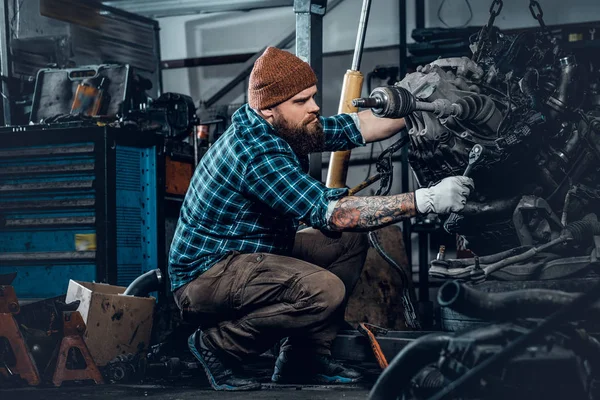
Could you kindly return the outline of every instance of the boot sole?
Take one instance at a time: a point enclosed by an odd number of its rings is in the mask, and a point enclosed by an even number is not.
[[[206,362],[200,353],[196,348],[195,343],[195,337],[196,333],[193,333],[188,339],[188,347],[197,360],[201,363],[209,382],[212,388],[217,391],[247,391],[261,389],[260,383],[241,386],[221,385],[217,384],[213,376],[208,367]]]
[[[297,384],[304,383],[309,384],[313,383],[332,384],[348,384],[357,383],[363,380],[360,378],[350,378],[338,376],[330,376],[319,374],[309,378],[305,377],[300,379],[286,378],[274,374],[270,380],[275,383],[286,384]]]
[[[319,374],[317,374],[314,378],[315,381],[320,383],[331,384],[335,383],[336,384],[348,384],[360,382],[363,379],[359,378],[350,378],[338,376],[330,376]]]

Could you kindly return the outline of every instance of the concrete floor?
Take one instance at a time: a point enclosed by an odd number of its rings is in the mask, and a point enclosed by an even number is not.
[[[354,385],[322,386],[301,386],[264,384],[263,390],[246,392],[216,392],[203,385],[198,387],[189,386],[185,387],[177,386],[149,385],[113,385],[81,385],[57,388],[33,388],[29,387],[14,389],[0,389],[0,399],[5,400],[64,400],[68,399],[87,400],[99,400],[103,399],[124,400],[158,399],[163,400],[209,400],[213,399],[244,400],[306,400],[310,399],[331,400],[337,399],[352,400],[366,400],[369,391],[367,386]]]

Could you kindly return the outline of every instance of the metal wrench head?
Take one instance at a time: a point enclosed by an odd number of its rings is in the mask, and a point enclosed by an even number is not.
[[[478,161],[483,151],[483,147],[479,144],[475,144],[477,145],[474,145],[469,154],[469,164],[473,164]]]

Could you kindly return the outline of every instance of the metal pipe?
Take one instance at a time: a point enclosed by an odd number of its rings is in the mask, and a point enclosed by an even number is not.
[[[348,195],[352,196],[369,186],[374,183],[381,179],[381,174],[377,174],[372,176],[358,185],[353,188],[349,190]]]
[[[162,273],[159,269],[155,269],[145,273],[141,275],[132,282],[122,294],[125,295],[140,297],[147,297],[150,292],[156,291],[160,289],[160,286],[163,281],[163,277]]]
[[[192,141],[194,153],[194,167],[196,167],[197,166],[199,162],[198,143],[198,133],[196,129],[196,127],[194,127],[193,133],[193,137]]]
[[[398,16],[399,36],[399,78],[403,79],[407,71],[407,56],[406,52],[407,46],[407,10],[406,0],[399,0],[399,12]],[[404,146],[401,153],[401,191],[406,194],[409,190],[409,146]],[[411,233],[412,227],[410,218],[402,221],[403,240],[408,260],[408,264],[412,266],[412,246]],[[420,23],[419,19],[421,15],[417,12],[417,19],[416,23],[418,28]],[[423,25],[424,23],[424,11],[423,13]],[[419,0],[416,3],[419,5]]]
[[[369,16],[371,4],[371,0],[363,0],[357,36],[352,63],[351,69],[355,71],[359,71],[360,69],[361,60],[364,47],[364,40],[365,42],[367,24]]]
[[[10,48],[11,36],[11,29],[13,28],[14,16],[9,20],[9,0],[0,0],[0,17],[2,21],[0,25],[0,75],[1,79],[0,84],[0,102],[2,105],[2,125],[7,126],[12,125],[12,106],[9,80],[13,78],[12,63],[12,53]]]
[[[566,242],[567,238],[566,236],[561,236],[545,244],[530,249],[521,254],[510,257],[489,265],[483,269],[486,276],[488,276],[496,271],[505,267],[509,265],[524,261],[530,258],[543,251],[560,244]]]
[[[419,298],[419,303],[429,302],[429,265],[430,256],[429,258],[429,242],[430,236],[428,232],[422,231],[418,233],[418,255],[419,263],[418,270],[419,284],[418,288]]]
[[[313,70],[317,78],[317,92],[314,98],[316,103],[322,105],[323,65],[323,19],[327,10],[327,0],[295,0],[293,9],[296,15],[296,56],[309,64]],[[322,174],[322,154],[319,152],[309,154],[309,175],[319,181],[323,181]]]

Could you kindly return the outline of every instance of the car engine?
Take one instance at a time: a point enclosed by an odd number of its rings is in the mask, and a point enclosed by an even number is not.
[[[421,67],[393,86],[375,88],[369,98],[354,100],[357,105],[371,108],[376,116],[398,118],[405,116],[410,144],[409,162],[420,186],[429,186],[448,176],[465,174],[467,168],[475,183],[475,189],[460,216],[452,215],[444,223],[447,232],[462,235],[473,254],[488,255],[513,249],[513,255],[557,239],[569,223],[585,220],[590,233],[598,227],[595,213],[600,204],[600,75],[598,67],[587,61],[579,61],[544,31],[507,35],[492,27],[484,41],[472,45],[474,57],[440,59]],[[575,246],[553,245],[553,250],[570,257],[589,253],[593,234],[589,235]]]

